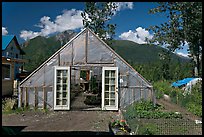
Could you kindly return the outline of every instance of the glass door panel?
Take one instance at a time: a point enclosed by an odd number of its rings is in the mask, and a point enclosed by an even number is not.
[[[117,110],[118,108],[118,68],[116,67],[103,67],[102,82],[102,109],[105,110]]]
[[[55,67],[55,75],[54,92],[55,92],[54,95],[55,100],[54,101],[55,105],[54,103],[54,110],[69,110],[70,106],[70,98],[69,100],[70,96],[70,85],[69,81],[70,75],[70,71],[69,67]]]

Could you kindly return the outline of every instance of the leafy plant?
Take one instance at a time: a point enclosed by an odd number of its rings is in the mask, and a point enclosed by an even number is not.
[[[87,96],[84,102],[85,104],[90,105],[100,105],[101,103],[101,97],[95,96]]]

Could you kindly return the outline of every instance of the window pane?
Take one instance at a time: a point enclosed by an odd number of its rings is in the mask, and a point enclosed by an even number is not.
[[[67,92],[63,92],[63,98],[66,98],[67,96]]]
[[[67,83],[67,78],[65,77],[64,76],[63,81],[64,84]]]
[[[109,92],[105,92],[105,98],[109,98]]]
[[[61,85],[57,85],[57,90],[60,90],[61,89]]]
[[[67,70],[63,70],[63,76],[67,76]]]
[[[111,77],[115,77],[115,71],[113,69],[111,72]]]
[[[56,99],[56,105],[61,105],[62,101],[60,99]]]
[[[105,105],[109,105],[109,99],[105,99]]]
[[[105,78],[105,84],[109,84],[109,78]]]
[[[105,85],[105,91],[109,91],[109,85]]]
[[[57,92],[57,98],[60,98],[61,97],[61,93],[59,92]]]
[[[115,85],[111,85],[111,87],[110,85],[111,91],[115,91]]]
[[[57,79],[57,83],[61,83],[61,78],[58,77]]]
[[[61,70],[57,70],[57,76],[61,76],[61,72],[62,74]]]
[[[110,80],[110,84],[113,85],[115,84],[115,78],[111,78]]]
[[[67,85],[63,85],[63,90],[67,90]]]
[[[110,98],[115,98],[115,92],[110,92]]]
[[[67,105],[67,100],[65,99],[63,99],[62,105]]]
[[[107,70],[105,70],[105,77],[109,77],[109,71]]]
[[[115,105],[115,100],[110,100],[110,105]]]

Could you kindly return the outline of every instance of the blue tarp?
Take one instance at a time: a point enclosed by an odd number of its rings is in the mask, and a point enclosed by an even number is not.
[[[173,87],[178,87],[184,85],[188,83],[192,80],[196,78],[185,78],[185,79],[174,82],[172,84]]]

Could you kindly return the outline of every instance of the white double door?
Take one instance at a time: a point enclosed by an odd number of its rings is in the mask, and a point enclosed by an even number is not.
[[[54,67],[54,110],[70,110],[70,67],[63,67],[58,66]],[[116,67],[103,67],[102,70],[102,110],[118,110],[118,68]]]

